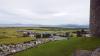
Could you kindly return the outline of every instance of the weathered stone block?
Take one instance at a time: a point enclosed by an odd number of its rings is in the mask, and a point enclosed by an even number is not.
[[[91,56],[91,53],[93,52],[86,50],[76,50],[74,54],[72,55],[75,56]]]
[[[100,56],[100,48],[97,48],[96,50],[92,52],[91,56]]]

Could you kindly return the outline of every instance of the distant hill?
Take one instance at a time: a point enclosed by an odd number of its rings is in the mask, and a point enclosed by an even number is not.
[[[89,28],[89,25],[78,25],[72,24],[69,24],[65,25],[59,25],[60,27],[69,28]]]
[[[30,24],[0,24],[0,27],[38,27],[42,25],[38,25]]]
[[[69,28],[89,28],[89,26],[87,25],[78,25],[72,24],[68,24],[64,25],[66,24],[62,25],[45,25],[33,24],[0,24],[0,27],[56,27]]]

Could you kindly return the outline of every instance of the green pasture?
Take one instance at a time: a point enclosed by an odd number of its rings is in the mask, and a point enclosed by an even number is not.
[[[71,56],[73,52],[77,49],[88,50],[93,50],[98,47],[100,47],[100,39],[96,38],[89,38],[85,39],[79,38],[73,38],[69,40],[64,40],[51,42],[44,44],[41,45],[37,47],[26,50],[15,54],[12,56]]]
[[[35,39],[35,36],[34,38],[26,37],[22,37],[18,35],[22,35],[16,31],[25,30],[26,30],[34,32],[42,32],[55,33],[62,33],[75,31],[78,29],[74,29],[60,28],[39,28],[25,27],[2,27],[4,28],[0,28],[0,44],[8,44],[13,43],[14,44],[23,42],[30,41]]]

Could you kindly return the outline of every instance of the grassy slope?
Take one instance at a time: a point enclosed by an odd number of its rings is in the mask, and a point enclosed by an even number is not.
[[[74,52],[75,49],[85,49],[92,50],[100,46],[100,39],[94,39],[96,38],[90,39],[85,39],[73,38],[75,39],[68,40],[56,41],[47,43],[39,46],[35,48],[32,48],[22,52],[20,52],[14,55],[15,56],[70,56],[72,52]]]

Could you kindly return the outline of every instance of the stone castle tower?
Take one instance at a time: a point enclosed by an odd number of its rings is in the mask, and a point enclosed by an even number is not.
[[[90,7],[90,28],[92,36],[96,37],[100,37],[100,0],[90,0],[90,4],[91,2]]]

